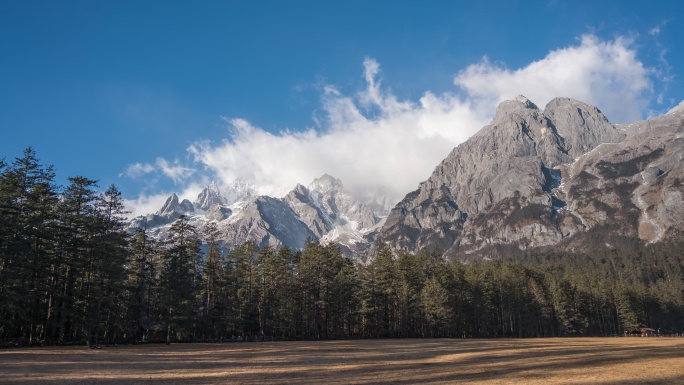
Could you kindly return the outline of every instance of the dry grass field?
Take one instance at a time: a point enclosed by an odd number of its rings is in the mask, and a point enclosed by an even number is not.
[[[624,338],[521,339],[466,340],[436,339],[370,340],[342,341],[155,345],[122,346],[91,350],[81,347],[55,347],[0,350],[0,383],[23,384],[133,384],[157,383],[172,384],[358,384],[362,383],[385,384],[684,384],[684,338]]]

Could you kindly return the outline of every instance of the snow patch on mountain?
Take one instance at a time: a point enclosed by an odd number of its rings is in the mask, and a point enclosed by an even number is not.
[[[278,247],[283,245],[300,250],[308,239],[328,243],[336,243],[349,250],[355,250],[369,244],[374,233],[381,227],[393,203],[386,198],[377,194],[358,199],[346,190],[340,180],[326,174],[305,187],[300,184],[282,196],[271,196],[261,193],[273,190],[268,186],[258,186],[242,180],[236,180],[222,188],[214,181],[201,191],[194,203],[187,200],[180,201],[176,194],[172,194],[158,212],[133,219],[130,223],[130,230],[144,229],[156,239],[164,240],[172,223],[184,214],[199,231],[200,235],[209,223],[215,223],[219,230],[219,240],[227,249],[251,239],[261,246],[268,245]]]

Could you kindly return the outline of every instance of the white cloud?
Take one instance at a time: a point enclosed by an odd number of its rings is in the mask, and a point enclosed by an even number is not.
[[[129,165],[125,171],[118,176],[122,176],[125,175],[131,178],[137,178],[152,172],[156,169],[152,165],[145,163],[146,164],[138,163],[133,164]]]
[[[141,194],[137,199],[125,199],[124,204],[127,210],[129,211],[128,218],[134,218],[143,215],[154,213],[160,209],[161,209],[166,200],[171,194],[169,193],[160,193],[158,194],[149,195]]]
[[[130,219],[143,215],[154,213],[161,209],[168,198],[171,196],[172,192],[162,192],[160,193],[147,195],[142,193],[137,199],[124,199],[124,205],[130,213],[126,216]],[[180,200],[187,199],[194,202],[201,191],[208,183],[191,183],[180,192],[175,191]]]
[[[671,20],[667,19],[669,20],[664,20],[648,31],[648,34],[652,36],[656,36],[660,34],[661,30],[661,28],[665,27],[669,22]]]
[[[603,41],[592,35],[586,35],[581,38],[581,44],[552,51],[544,58],[517,70],[511,70],[492,64],[486,59],[479,63],[471,65],[457,75],[454,81],[456,85],[461,87],[479,104],[489,108],[494,104],[514,97],[520,94],[524,95],[541,107],[553,98],[560,96],[571,97],[599,107],[612,122],[625,122],[641,119],[649,103],[648,97],[652,87],[648,71],[636,57],[637,53],[629,39],[619,38],[612,41]]]
[[[418,101],[401,101],[381,87],[380,66],[375,60],[368,58],[363,63],[366,88],[354,96],[347,96],[331,85],[325,85],[322,97],[323,114],[315,119],[320,128],[270,133],[239,118],[226,119],[230,130],[229,138],[219,143],[204,141],[195,143],[188,149],[196,162],[223,186],[238,178],[271,187],[271,194],[283,195],[298,183],[306,184],[325,173],[340,178],[348,189],[361,194],[381,192],[398,201],[407,193],[417,188],[419,182],[427,178],[438,163],[456,146],[467,139],[490,121],[499,102],[523,94],[542,108],[551,99],[558,96],[572,97],[597,106],[613,121],[619,122],[643,118],[652,88],[648,71],[639,60],[630,40],[620,38],[605,42],[591,35],[581,37],[579,45],[553,50],[545,57],[522,68],[511,70],[485,59],[462,70],[453,79],[460,92],[437,94],[427,91]],[[193,175],[193,170],[176,162],[172,165],[160,158],[156,163],[167,175],[179,183]],[[152,201],[137,200],[140,207]]]
[[[296,132],[269,133],[240,119],[228,120],[232,132],[231,139],[216,145],[208,142],[199,142],[189,148],[197,161],[216,173],[220,183],[226,184],[237,178],[254,181],[260,184],[271,184],[273,193],[278,194],[286,193],[298,183],[306,184],[327,172],[341,179],[347,188],[362,194],[373,193],[383,190],[394,199],[399,199],[407,192],[415,189],[420,181],[427,178],[438,162],[444,158],[454,146],[466,139],[486,123],[488,118],[474,113],[470,105],[450,94],[438,96],[428,92],[415,104],[397,101],[394,95],[384,95],[373,78],[379,69],[375,61],[366,59],[367,90],[359,94],[359,101],[341,94],[329,86],[322,100],[326,118],[324,131],[308,130]],[[377,118],[366,117],[359,104],[379,111]]]
[[[170,163],[166,160],[162,158],[156,158],[156,164],[164,175],[168,177],[174,181],[174,183],[178,183],[186,180],[196,171],[192,168],[181,165],[177,159],[172,163]]]

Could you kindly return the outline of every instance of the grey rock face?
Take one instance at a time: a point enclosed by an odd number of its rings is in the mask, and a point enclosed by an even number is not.
[[[225,203],[229,205],[233,204],[240,201],[249,201],[260,195],[255,191],[255,186],[252,185],[241,180],[236,180],[232,182],[227,187],[224,195]]]
[[[382,220],[364,203],[345,190],[340,180],[326,174],[316,179],[307,187],[299,185],[283,199],[292,209],[300,220],[324,243],[336,243],[342,246],[350,254],[370,243],[368,237],[380,226]]]
[[[314,180],[308,188],[298,185],[282,199],[260,196],[243,208],[241,212],[224,226],[222,238],[229,244],[238,244],[248,240],[254,240],[260,245],[270,245],[276,247],[282,245],[301,250],[307,240],[323,240],[344,243],[351,240],[365,242],[363,236],[378,224],[379,220],[371,210],[345,190],[340,180],[327,174]]]
[[[439,249],[447,255],[472,253],[489,245],[513,245],[519,248],[552,245],[608,220],[627,220],[630,214],[627,208],[623,215],[615,214],[616,207],[635,206],[633,215],[641,216],[641,234],[661,234],[669,224],[652,225],[653,218],[668,218],[671,225],[676,215],[672,208],[681,198],[681,190],[676,187],[676,176],[671,177],[670,189],[648,195],[659,196],[657,205],[639,195],[645,187],[631,195],[636,185],[627,193],[604,190],[612,185],[613,173],[584,170],[589,164],[614,164],[619,159],[607,158],[603,149],[612,148],[624,158],[632,155],[650,157],[651,161],[623,160],[637,164],[635,173],[641,173],[644,166],[663,156],[668,160],[658,160],[658,164],[676,164],[677,153],[659,153],[657,149],[673,141],[673,134],[666,138],[651,126],[676,128],[677,112],[666,118],[639,122],[636,127],[613,126],[598,109],[581,102],[566,98],[553,99],[543,111],[523,96],[501,103],[491,123],[467,141],[455,148],[426,181],[422,182],[417,190],[407,195],[391,212],[378,237],[396,250],[418,251],[423,248]],[[652,139],[650,148],[658,154],[647,155],[648,150],[629,147],[645,141],[644,137],[623,141],[627,136],[644,130],[644,126],[649,126],[649,135],[661,136]],[[589,204],[596,194],[607,197],[604,203],[614,208],[609,213]],[[592,163],[587,154],[605,154]],[[649,178],[644,174],[639,181],[631,179],[629,183],[641,183]],[[638,215],[638,205],[651,207]],[[585,175],[598,175],[595,182]],[[567,164],[572,164],[574,172],[568,172]],[[668,167],[669,176],[678,173]],[[665,166],[657,166],[664,171]]]
[[[209,209],[214,206],[219,206],[227,204],[227,200],[223,197],[217,184],[215,181],[212,181],[209,186],[202,190],[203,191],[199,194],[195,203],[195,207],[205,211]]]
[[[166,201],[162,208],[155,213],[133,219],[129,227],[134,228],[152,228],[166,225],[171,223],[178,219],[182,215],[193,214],[195,210],[193,204],[187,199],[180,201],[176,194],[174,192]]]
[[[318,240],[335,226],[329,216],[315,203],[309,190],[305,187],[299,184],[287,196],[283,198],[284,202],[289,205],[292,210],[298,217],[315,235]]]
[[[156,214],[163,217],[167,217],[171,216],[175,214],[182,214],[192,212],[194,212],[194,207],[189,200],[185,199],[181,202],[179,202],[179,199],[174,192],[167,200],[164,205]]]
[[[597,108],[575,100],[566,98],[556,98],[547,104],[543,113],[548,118],[549,125],[553,126],[563,142],[563,147],[573,159],[593,149],[599,143],[616,143],[625,138],[625,134],[615,128]]]
[[[217,205],[212,205],[209,209],[205,211],[205,218],[211,221],[215,221],[219,222],[229,218],[232,214],[232,210],[228,207]]]
[[[219,229],[219,241],[227,248],[249,241],[254,241],[259,245],[269,245],[275,247],[283,245],[300,250],[308,240],[342,243],[346,250],[356,250],[356,244],[368,244],[367,236],[376,230],[381,221],[370,208],[346,191],[340,180],[328,175],[314,180],[308,188],[299,184],[282,199],[256,195],[258,187],[239,181],[234,181],[222,192],[214,181],[198,195],[195,205],[186,200],[180,201],[174,193],[157,213],[133,219],[130,225],[131,230],[146,227],[151,235],[159,239],[164,239],[168,232],[168,226],[182,214],[190,218],[190,222],[202,232],[203,228],[210,222],[215,222]]]
[[[316,179],[310,184],[309,189],[314,204],[322,210],[331,222],[341,224],[352,223],[355,229],[367,229],[372,227],[377,224],[378,220],[371,209],[357,199],[351,194],[345,190],[340,180],[326,174],[321,177]]]
[[[557,195],[568,202],[566,210],[579,219],[585,227],[590,228],[608,223],[614,225],[616,232],[622,235],[637,237],[647,242],[657,242],[684,228],[684,114],[684,110],[635,124],[633,134],[620,143],[602,145],[582,156],[576,162],[562,167],[564,185],[556,191]]]
[[[223,241],[230,245],[238,245],[250,240],[255,241],[257,245],[262,246],[269,245],[275,247],[283,245],[296,249],[302,249],[308,239],[317,239],[316,235],[303,223],[299,220],[290,207],[282,200],[265,196],[261,196],[241,210],[241,216],[236,220],[227,224],[221,232]]]

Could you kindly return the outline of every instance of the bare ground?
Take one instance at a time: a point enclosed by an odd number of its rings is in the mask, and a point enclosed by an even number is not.
[[[0,383],[25,384],[140,384],[151,383],[178,384],[323,384],[448,384],[684,384],[684,338],[621,338],[516,339],[417,339],[211,344],[191,344],[123,346],[92,350],[82,347],[53,347],[0,350]]]

